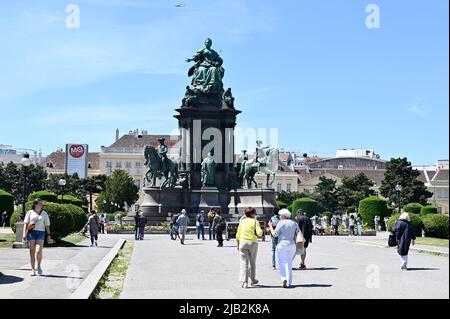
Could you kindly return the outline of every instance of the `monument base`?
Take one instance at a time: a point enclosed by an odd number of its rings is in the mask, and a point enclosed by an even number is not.
[[[172,214],[179,213],[182,209],[186,209],[192,225],[195,225],[195,215],[203,209],[206,214],[212,207],[216,210],[220,210],[224,218],[229,221],[236,220],[243,215],[246,208],[251,207],[255,208],[260,220],[266,220],[271,217],[277,207],[276,202],[276,192],[272,189],[248,189],[220,190],[216,188],[207,187],[199,190],[193,190],[177,188],[166,188],[148,187],[144,189],[144,199],[140,207],[147,219],[149,225],[159,225],[163,222],[169,221]],[[134,222],[133,215],[128,215],[125,220],[127,222]]]

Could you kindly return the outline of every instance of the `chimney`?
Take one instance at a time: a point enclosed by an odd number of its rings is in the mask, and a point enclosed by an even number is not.
[[[119,139],[119,130],[117,127],[116,132],[116,136],[115,141],[118,141]]]

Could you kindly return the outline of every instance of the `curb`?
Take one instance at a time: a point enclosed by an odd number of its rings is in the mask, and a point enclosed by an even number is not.
[[[114,259],[117,255],[119,250],[122,248],[126,241],[124,239],[120,239],[108,253],[84,280],[81,284],[69,298],[70,299],[89,299],[91,295],[97,286],[98,283]]]
[[[437,250],[433,250],[421,248],[419,248],[411,246],[410,249],[411,250],[417,251],[422,253],[437,254],[447,257],[449,257],[449,252],[441,251]],[[379,243],[368,241],[359,240],[355,240],[354,243],[360,243],[371,244],[369,245],[385,248],[395,248],[393,247],[388,247],[387,245]]]

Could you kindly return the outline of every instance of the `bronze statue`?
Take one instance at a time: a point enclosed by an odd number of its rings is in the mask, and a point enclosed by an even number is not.
[[[211,153],[208,153],[208,156],[202,161],[201,168],[201,178],[202,186],[215,186],[215,177],[216,163],[213,158]]]
[[[234,108],[234,99],[236,99],[232,96],[231,89],[232,88],[228,88],[223,94],[223,100],[225,104],[226,105],[230,108]]]

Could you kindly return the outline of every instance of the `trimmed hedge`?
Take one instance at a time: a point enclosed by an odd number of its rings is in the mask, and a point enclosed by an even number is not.
[[[295,219],[296,217],[297,210],[300,209],[304,212],[306,216],[311,217],[318,214],[319,213],[319,209],[318,202],[310,198],[306,197],[302,198],[300,198],[295,200],[292,204],[292,219]]]
[[[67,204],[71,204],[76,206],[81,207],[84,205],[83,201],[72,195],[68,194],[63,196],[62,195],[58,195],[58,203]]]
[[[280,200],[277,200],[276,202],[279,208],[279,209],[283,209],[288,207],[288,205],[284,202]]]
[[[429,214],[421,217],[424,227],[425,236],[428,237],[440,238],[445,239],[449,239],[449,215],[433,214]]]
[[[35,199],[40,198],[40,199],[45,201],[54,203],[58,203],[58,198],[57,194],[44,190],[42,191],[34,192],[28,196],[28,202],[33,202]]]
[[[14,196],[7,192],[1,189],[0,190],[0,217],[3,213],[5,210],[8,214],[8,218],[7,219],[6,226],[10,225],[10,220],[14,211]],[[1,217],[0,222],[2,220]]]
[[[62,205],[46,201],[43,206],[43,210],[47,212],[49,216],[50,220],[50,226],[52,238],[57,241],[73,232],[75,228],[75,224],[74,217],[70,212],[68,208],[63,207],[67,205]],[[20,205],[16,210],[11,218],[11,222],[15,221],[19,221],[22,208]],[[26,211],[29,211],[31,208],[32,202],[28,202],[26,205]],[[13,227],[13,231],[16,231],[15,227]]]
[[[76,206],[71,204],[62,204],[64,205],[60,205],[65,209],[65,211],[73,216],[74,222],[74,227],[71,232],[79,232],[86,224],[88,219],[86,214],[81,207]]]
[[[423,222],[422,221],[419,214],[417,214],[409,213],[410,218],[415,232],[416,237],[422,237]],[[388,228],[389,230],[394,226],[398,219],[399,219],[400,215],[399,213],[396,213],[389,218],[388,224]]]
[[[405,212],[417,214],[420,214],[421,209],[423,206],[422,204],[418,203],[409,203],[403,207],[403,211]]]
[[[433,205],[429,205],[427,206],[423,206],[420,211],[420,215],[423,216],[431,214],[437,214],[438,212],[437,207]]]
[[[10,224],[11,228],[15,234],[16,231],[16,228],[15,223],[20,221],[20,214],[22,210],[22,205],[16,208],[16,209],[13,213],[10,218]]]
[[[363,223],[367,224],[373,230],[375,227],[374,216],[380,216],[380,224],[384,229],[384,225],[383,221],[384,217],[389,216],[390,211],[388,209],[386,201],[378,197],[368,197],[363,199],[359,202],[359,206],[358,210],[363,220]]]

